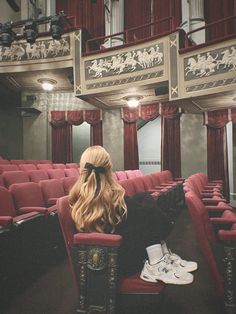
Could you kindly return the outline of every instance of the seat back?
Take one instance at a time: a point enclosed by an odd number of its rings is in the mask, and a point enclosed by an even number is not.
[[[9,189],[13,196],[14,202],[16,209],[20,209],[22,207],[45,207],[45,204],[41,190],[38,184],[34,182],[27,182],[23,183],[13,184],[9,187]]]
[[[25,160],[26,163],[31,164],[37,165],[37,164],[41,162],[38,160],[32,159],[34,160],[27,159],[29,160]]]
[[[30,179],[30,181],[38,183],[38,182],[42,180],[46,180],[50,178],[49,177],[48,174],[46,170],[38,170],[40,169],[36,170],[27,171],[27,173]]]
[[[143,174],[140,169],[137,169],[133,170],[133,171],[135,175],[135,177],[143,176]]]
[[[75,177],[71,176],[72,177],[67,177],[61,178],[61,182],[62,182],[65,194],[66,195],[68,195],[70,191],[70,190],[77,180],[79,178]]]
[[[50,179],[60,179],[66,176],[64,170],[65,169],[61,169],[57,168],[59,169],[48,169],[47,172]]]
[[[151,190],[149,189],[154,189],[153,181],[151,177],[151,175],[145,175],[141,177],[146,191]]]
[[[51,179],[47,180],[44,180],[39,182],[39,185],[41,189],[43,194],[44,202],[48,205],[56,204],[55,203],[56,199],[57,199],[66,195],[65,194],[63,186],[61,181],[57,179]]]
[[[146,191],[144,183],[142,177],[136,177],[132,179],[130,179],[130,180],[135,189],[136,194],[137,193],[140,192],[144,192]]]
[[[53,167],[51,163],[41,163],[43,164],[39,163],[41,164],[37,164],[37,169],[42,170],[53,169]]]
[[[24,171],[35,170],[37,169],[36,164],[24,163],[26,164],[21,164],[19,165],[19,169]]]
[[[126,170],[125,172],[128,179],[131,179],[136,177],[134,170]]]
[[[117,171],[115,172],[117,177],[118,181],[123,180],[129,179],[127,177],[127,175],[125,171]]]
[[[15,164],[18,165],[26,163],[25,162],[25,160],[19,160],[21,159],[14,160],[16,159],[12,159],[10,160],[11,164]]]
[[[214,254],[213,253],[212,249],[216,241],[215,235],[211,224],[208,215],[207,211],[200,199],[191,191],[186,193],[185,198],[191,217],[193,226],[197,237],[200,248],[208,264],[210,271],[215,282],[216,288],[219,295],[223,298],[224,292],[223,278],[219,271]]]
[[[16,183],[29,182],[30,180],[29,176],[28,175],[25,171],[20,171],[21,170],[17,171],[5,171],[3,174],[3,178],[5,187],[9,188],[10,185]]]
[[[13,201],[11,193],[4,187],[0,186],[0,216],[9,216],[14,217],[16,216],[16,212],[15,210]]]
[[[67,178],[68,177],[77,177],[79,176],[79,172],[78,168],[66,168],[65,167],[64,172]]]
[[[14,165],[9,163],[10,164],[0,164],[0,174],[4,172],[5,171],[14,171],[19,170],[19,169],[18,165]]]
[[[10,161],[5,159],[0,159],[0,165],[3,165],[1,164],[5,165],[6,164],[10,164]]]
[[[56,169],[65,169],[66,167],[66,165],[62,163],[53,163],[53,168]]]
[[[125,194],[128,196],[133,196],[136,192],[134,185],[132,183],[131,179],[126,179],[128,180],[120,180],[119,183],[125,190]]]
[[[76,163],[66,163],[66,168],[73,168],[78,169],[78,164]]]

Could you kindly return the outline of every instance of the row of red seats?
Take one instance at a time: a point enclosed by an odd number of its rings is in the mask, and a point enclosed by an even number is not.
[[[33,164],[29,163],[17,164],[12,164],[8,163],[10,164],[0,164],[0,173],[5,172],[3,171],[8,171],[23,170],[21,171],[35,170],[39,169],[40,170],[57,169],[74,168],[79,169],[78,164],[74,163],[69,163],[65,164],[59,163],[51,163]]]
[[[130,179],[141,176],[144,174],[138,169],[134,169],[136,170],[131,170],[115,171],[113,174],[114,178],[118,180],[118,181],[123,180]]]
[[[215,283],[217,294],[223,299],[227,313],[234,313],[236,306],[236,301],[235,282],[236,274],[235,263],[236,251],[235,246],[236,242],[236,214],[234,210],[221,196],[222,186],[222,181],[213,182],[208,180],[207,175],[200,173],[190,176],[185,182],[184,187],[185,199],[190,213],[200,248],[206,260]],[[223,269],[218,265],[223,265]],[[215,255],[216,249],[218,253]],[[221,258],[217,258],[220,254]]]
[[[31,182],[35,182],[37,183],[43,180],[56,179],[62,179],[66,177],[73,177],[78,178],[79,174],[79,169],[73,168],[67,168],[63,169],[54,169],[42,170],[20,171],[22,170],[14,171],[4,171],[0,176],[0,186],[5,186],[3,187],[9,188],[9,186],[15,183]]]
[[[47,163],[52,163],[52,161],[50,160],[44,160],[40,159],[36,160],[32,160],[28,159],[30,160],[18,159],[11,159],[11,160],[0,158],[0,164],[21,164],[28,163],[32,164]]]

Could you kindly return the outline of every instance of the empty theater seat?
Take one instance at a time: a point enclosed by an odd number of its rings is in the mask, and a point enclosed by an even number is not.
[[[66,167],[66,165],[62,163],[54,163],[52,164],[54,169],[65,169]]]
[[[51,163],[43,163],[41,164],[37,164],[37,169],[42,170],[53,169],[53,167]]]
[[[47,206],[51,206],[56,204],[57,199],[63,196],[65,196],[65,194],[62,182],[60,180],[54,179],[50,179],[48,180],[44,180],[39,182],[39,185],[42,191],[44,200]]]
[[[124,171],[116,171],[115,173],[118,180],[119,181],[120,180],[124,180],[128,179],[127,176],[126,172]]]
[[[0,159],[0,165],[5,164],[10,164],[10,161],[5,159]]]
[[[26,163],[25,162],[25,160],[16,159],[12,159],[10,160],[11,164],[15,164],[18,165]]]
[[[42,213],[46,213],[48,214],[56,210],[55,209],[54,207],[46,208],[46,203],[45,203],[41,189],[38,183],[32,182],[28,182],[24,183],[12,184],[9,188],[9,189],[12,194],[15,206],[16,209],[20,212],[29,212],[34,210],[35,211]]]
[[[38,183],[38,182],[42,180],[46,180],[50,178],[49,177],[48,174],[46,170],[38,170],[40,169],[36,170],[27,171],[27,173],[30,179],[30,181]]]
[[[125,191],[125,195],[130,196],[130,197],[134,195],[136,192],[134,185],[133,185],[131,180],[129,179],[125,179],[127,180],[120,180],[119,183],[124,189]]]
[[[78,168],[66,168],[65,167],[64,172],[67,177],[77,177],[79,176],[79,172]]]
[[[77,163],[66,163],[66,168],[74,168],[78,169],[79,167]]]
[[[61,182],[62,182],[65,194],[66,195],[68,195],[70,191],[70,190],[75,183],[78,179],[79,178],[75,177],[71,176],[72,177],[67,177],[61,178]]]
[[[14,165],[9,163],[10,164],[0,164],[0,174],[4,172],[5,171],[14,171],[19,170],[19,169],[18,165]]]
[[[48,169],[47,172],[50,179],[60,179],[66,176],[64,170],[65,169],[61,169],[57,168],[59,169]]]
[[[121,244],[122,239],[121,235],[96,233],[77,233],[75,226],[70,214],[70,209],[67,196],[59,199],[57,203],[59,219],[64,238],[69,260],[74,281],[78,289],[78,307],[77,311],[87,313],[92,309],[102,308],[102,313],[123,313],[122,306],[135,305],[140,307],[154,302],[156,307],[160,299],[159,297],[165,286],[163,283],[149,283],[141,280],[138,273],[132,276],[118,278],[119,265],[118,264],[118,249]],[[83,302],[79,302],[82,298]]]
[[[25,171],[34,170],[38,169],[37,168],[35,164],[28,163],[24,163],[26,164],[21,164],[19,165],[19,169]]]
[[[20,171],[6,171],[2,174],[3,178],[4,184],[5,187],[9,188],[10,185],[16,183],[29,182],[30,180],[30,179],[27,173],[24,171],[18,170]]]

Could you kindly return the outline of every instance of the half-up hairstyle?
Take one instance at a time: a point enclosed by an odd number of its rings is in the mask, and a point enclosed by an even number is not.
[[[124,199],[125,191],[112,176],[112,165],[110,156],[104,148],[100,146],[92,146],[85,150],[81,157],[80,164],[80,175],[77,181],[70,191],[69,197],[70,205],[72,210],[71,214],[78,231],[83,232],[114,232],[116,224],[119,224],[127,213],[127,208]]]

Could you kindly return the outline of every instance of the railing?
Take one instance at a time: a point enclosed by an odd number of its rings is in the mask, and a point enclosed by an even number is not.
[[[174,18],[171,16],[159,20],[144,24],[140,26],[128,29],[122,32],[121,32],[106,36],[102,36],[86,40],[86,48],[85,53],[93,52],[103,50],[107,48],[113,48],[112,43],[113,40],[121,41],[122,45],[140,42],[141,41],[145,41],[149,40],[154,37],[164,36],[164,35],[174,31],[175,30],[174,23]]]
[[[206,38],[205,44],[213,43],[216,41],[222,40],[224,38],[229,37],[236,34],[236,24],[234,25],[235,19],[236,21],[236,16],[231,16],[226,18],[218,20],[218,21],[210,23],[204,26],[188,32],[185,35],[185,48],[189,48],[191,46],[199,46],[198,44],[194,43],[193,42],[190,36],[194,33],[205,30],[205,34]],[[223,28],[222,26],[223,23]]]

